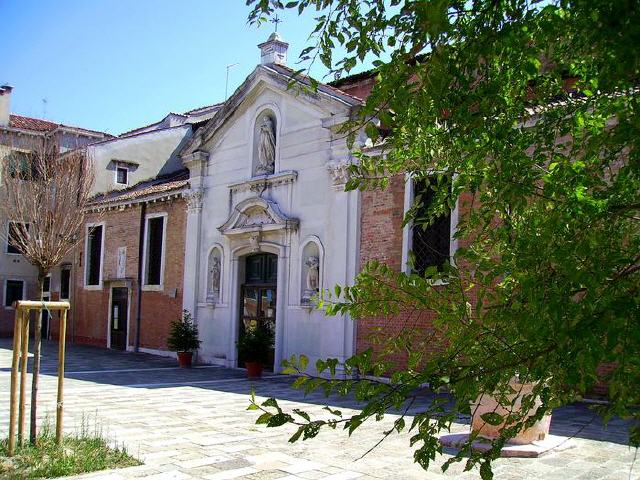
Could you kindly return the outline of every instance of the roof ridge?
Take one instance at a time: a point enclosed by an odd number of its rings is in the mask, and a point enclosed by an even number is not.
[[[131,186],[121,189],[112,190],[95,194],[89,203],[99,203],[112,201],[116,201],[118,197],[129,194],[139,193],[149,188],[173,183],[184,182],[188,182],[189,178],[189,169],[182,169],[173,172],[142,180]]]
[[[291,73],[292,78],[301,78],[304,80],[310,80],[312,79],[318,83],[318,85],[326,88],[340,95],[343,95],[362,103],[364,99],[350,93],[344,91],[336,87],[324,82],[318,80],[310,76],[296,70],[295,70],[288,66],[279,64],[271,63],[271,64],[263,65],[268,68],[270,67],[276,71],[280,68],[287,71]],[[293,76],[295,75],[297,71],[297,75]]]
[[[181,114],[183,115],[188,115],[198,111],[216,107],[224,105],[225,102],[219,102],[209,105],[207,105],[189,110]]]
[[[87,132],[100,134],[106,136],[111,136],[110,134],[100,131],[77,126],[66,125],[58,122],[19,114],[11,113],[10,116],[10,127],[11,125],[11,120],[22,122],[26,120],[27,124],[19,126],[15,126],[12,128],[19,128],[28,130],[45,131],[51,131],[57,128],[64,128],[84,131]],[[30,127],[29,123],[34,123]]]

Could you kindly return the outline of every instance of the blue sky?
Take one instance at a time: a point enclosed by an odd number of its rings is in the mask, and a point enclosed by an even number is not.
[[[168,111],[181,112],[224,100],[226,65],[240,63],[230,71],[229,89],[230,94],[259,63],[258,43],[264,41],[273,30],[272,24],[257,28],[246,23],[249,8],[243,0],[0,0],[0,30],[4,44],[0,61],[0,84],[8,83],[14,86],[11,110],[15,113],[116,134],[161,119]],[[288,65],[293,67],[300,51],[307,45],[307,37],[314,27],[313,15],[298,16],[293,12],[286,12],[278,30],[290,44]],[[311,72],[319,79],[326,72],[320,65]]]

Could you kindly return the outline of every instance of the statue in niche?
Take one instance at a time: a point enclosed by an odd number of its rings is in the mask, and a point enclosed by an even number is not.
[[[302,303],[307,304],[311,302],[312,297],[316,295],[319,291],[319,258],[314,256],[309,256],[305,262],[307,267],[306,280],[306,288],[303,294]]]
[[[212,256],[209,268],[209,293],[211,298],[216,299],[220,289],[220,283],[221,269],[220,258],[216,256]]]
[[[265,114],[262,118],[259,129],[258,150],[258,164],[256,170],[256,174],[261,175],[274,173],[275,163],[275,147],[276,143],[275,134],[275,126],[271,117]]]

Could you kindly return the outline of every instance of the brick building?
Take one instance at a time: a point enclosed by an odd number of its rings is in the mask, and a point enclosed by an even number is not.
[[[69,320],[68,333],[70,341],[117,349],[135,350],[161,354],[165,349],[170,321],[181,317],[183,297],[183,269],[186,210],[186,201],[183,196],[188,187],[188,176],[184,170],[141,182],[132,187],[97,196],[90,206],[90,213],[85,224],[86,238],[74,256],[73,274],[75,294],[72,303],[72,312]]]
[[[64,125],[47,120],[28,117],[11,113],[11,100],[13,88],[4,84],[0,89],[0,161],[21,161],[24,156],[32,153],[54,148],[61,152],[83,147],[92,143],[110,138],[108,134],[78,127]],[[2,302],[0,309],[0,336],[10,336],[13,330],[14,311],[11,305],[15,300],[40,298],[37,280],[37,269],[26,260],[8,239],[11,234],[13,219],[0,218],[0,259],[0,298]],[[58,268],[54,269],[45,280],[43,294],[45,299],[56,300],[67,297],[69,290],[69,262]],[[48,339],[50,323],[46,316],[43,325],[43,335]],[[0,185],[0,202],[4,195]]]
[[[435,352],[442,346],[429,311],[411,312],[352,321],[348,316],[329,318],[314,309],[310,299],[318,290],[351,283],[364,264],[375,259],[398,271],[421,270],[450,261],[459,245],[454,236],[458,221],[465,213],[471,200],[463,194],[453,209],[424,231],[402,223],[416,195],[420,194],[428,207],[429,187],[405,175],[393,176],[386,190],[344,192],[348,165],[354,161],[339,128],[360,108],[373,86],[376,72],[366,72],[319,86],[317,92],[293,92],[288,86],[292,80],[308,86],[310,82],[286,66],[287,45],[276,33],[260,46],[261,62],[224,104],[213,105],[182,114],[168,114],[163,120],[87,147],[96,161],[98,194],[90,207],[85,238],[54,284],[72,304],[68,334],[71,341],[105,347],[165,354],[169,323],[180,317],[183,308],[190,310],[199,327],[202,343],[198,360],[232,367],[241,366],[235,344],[251,321],[269,325],[275,336],[274,370],[278,370],[281,359],[303,352],[313,360],[330,356],[343,360],[370,347],[379,348],[371,338],[380,332],[386,339],[410,329],[425,342],[425,349]],[[265,162],[262,141],[266,131],[274,148]],[[366,149],[367,141],[363,133],[355,145]]]

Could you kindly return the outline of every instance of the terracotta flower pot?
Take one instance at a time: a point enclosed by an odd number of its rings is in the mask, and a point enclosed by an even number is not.
[[[177,352],[177,356],[178,362],[180,368],[189,368],[192,366],[192,362],[193,352]]]
[[[262,376],[263,366],[261,362],[245,362],[245,366],[247,371],[247,374],[248,378],[259,378]]]
[[[511,413],[519,412],[521,408],[522,397],[531,394],[535,384],[531,383],[527,384],[522,384],[512,381],[510,385],[517,393],[506,395],[510,402],[513,402],[513,412],[509,411],[512,407],[505,408],[499,404],[496,398],[491,395],[485,394],[480,395],[476,401],[471,403],[472,423],[472,432],[479,432],[479,436],[491,440],[498,438],[503,428],[505,428],[505,421],[498,425],[492,425],[486,422],[481,418],[483,414],[494,412],[500,415],[504,418]],[[509,440],[509,443],[519,445],[529,444],[535,441],[544,440],[549,432],[551,417],[550,412],[529,428],[521,430],[515,437]],[[534,415],[541,403],[537,397],[533,406],[525,418],[528,418]]]

